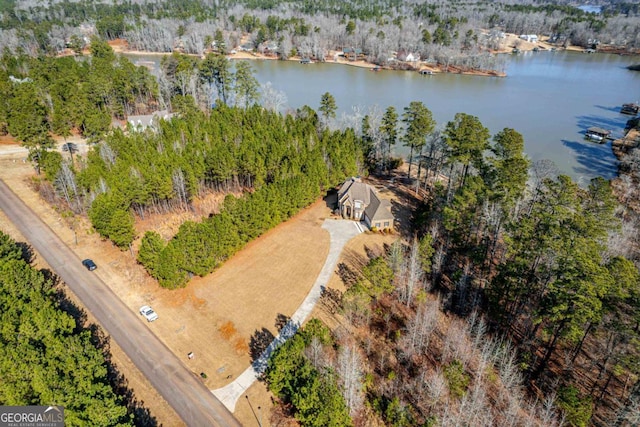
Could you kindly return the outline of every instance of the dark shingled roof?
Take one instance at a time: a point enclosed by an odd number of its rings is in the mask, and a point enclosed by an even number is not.
[[[362,201],[366,207],[365,213],[370,222],[388,220],[393,221],[394,217],[390,209],[390,204],[388,200],[384,200],[379,198],[373,186],[361,182],[360,178],[353,177],[345,181],[338,192],[339,202],[344,203],[347,199],[353,203],[356,200]]]

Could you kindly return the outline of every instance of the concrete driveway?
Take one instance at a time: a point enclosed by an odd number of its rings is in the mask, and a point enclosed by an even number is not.
[[[330,247],[325,263],[308,295],[292,316],[290,320],[262,354],[239,376],[232,382],[224,387],[212,391],[215,396],[224,404],[229,411],[234,412],[237,401],[265,370],[271,353],[281,344],[293,336],[312,311],[335,270],[339,258],[343,248],[348,241],[363,231],[363,226],[359,223],[353,221],[332,219],[326,219],[321,227],[330,233]]]

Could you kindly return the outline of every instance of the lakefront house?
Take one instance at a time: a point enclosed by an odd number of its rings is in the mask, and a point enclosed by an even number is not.
[[[353,177],[346,180],[338,192],[338,209],[341,216],[346,219],[350,219],[358,221],[364,221],[369,228],[375,228],[379,230],[386,229],[393,229],[394,225],[394,217],[391,211],[389,201],[380,198],[374,187],[362,182],[360,178]]]

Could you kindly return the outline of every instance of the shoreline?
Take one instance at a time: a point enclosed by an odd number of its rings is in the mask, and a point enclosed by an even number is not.
[[[380,66],[364,60],[348,60],[339,51],[331,50],[326,57],[334,59],[322,61],[322,63],[344,65],[374,70],[424,72],[428,74],[456,74],[487,77],[507,77],[506,73],[498,70],[466,69],[454,65],[432,64],[421,61],[410,62],[398,61],[396,66]],[[530,42],[522,39],[516,34],[506,33],[503,38],[499,48],[488,52],[492,55],[510,54],[533,51],[548,52],[559,50],[566,51],[583,52],[586,50],[578,46],[557,47],[549,43],[547,39],[542,39],[537,42]],[[195,54],[187,54],[178,50],[171,52],[155,52],[130,49],[126,40],[122,39],[107,41],[115,53],[136,56],[163,56],[170,55],[175,52],[192,56],[201,57],[210,52],[206,52],[201,55]],[[255,52],[240,51],[224,55],[229,59],[264,60],[283,60],[275,56]],[[284,61],[302,62],[302,57],[297,56],[288,58]]]
[[[459,67],[452,65],[447,66],[438,64],[427,64],[418,61],[418,64],[412,65],[408,62],[399,62],[399,64],[406,64],[408,68],[398,68],[387,66],[381,66],[362,60],[348,60],[343,57],[339,57],[338,59],[322,61],[320,63],[342,65],[373,70],[422,72],[423,71],[429,71],[435,74],[457,74],[492,77],[506,77],[506,73],[495,70],[464,70]],[[252,52],[235,52],[237,53],[224,55],[230,60],[259,60],[278,61],[301,62],[302,58],[297,56],[288,58],[284,60],[272,55],[268,55]],[[125,48],[112,46],[115,53],[136,56],[156,56],[160,57],[170,55],[175,52],[182,54],[201,58],[203,55],[191,54],[177,51],[171,52],[160,52],[142,51]],[[330,51],[330,54],[337,55],[336,51]],[[317,62],[313,60],[310,64]],[[450,71],[445,71],[447,67]],[[500,54],[504,52],[497,52]]]
[[[397,61],[398,66],[381,66],[362,60],[350,60],[343,57],[339,51],[329,50],[327,57],[333,59],[322,61],[322,63],[331,63],[375,70],[426,72],[436,74],[446,73],[490,77],[506,77],[507,73],[497,70],[465,69],[453,65],[437,64],[429,64],[422,61],[409,62]],[[554,47],[543,41],[536,43],[531,43],[521,39],[516,34],[507,34],[501,44],[500,48],[489,52],[493,55],[502,54],[511,54],[516,47],[521,51],[531,51],[535,48],[539,48],[544,51],[550,50]],[[173,52],[152,52],[129,49],[128,42],[122,38],[108,41],[115,53],[137,56],[160,56],[171,55]],[[229,59],[266,60],[282,60],[276,56],[263,54],[255,52],[240,51],[224,55]],[[287,61],[300,62],[303,58],[296,56],[285,59]],[[206,52],[201,55],[193,54],[188,55],[201,57],[210,52]],[[580,50],[576,48],[566,50]],[[175,52],[186,54],[177,50]]]
[[[481,69],[466,69],[454,65],[442,64],[433,64],[422,61],[415,61],[411,62],[401,61],[396,62],[397,66],[380,66],[364,60],[348,60],[338,51],[330,50],[326,56],[334,60],[319,61],[323,63],[330,63],[374,70],[422,72],[426,74],[456,74],[486,77],[508,77],[505,71]],[[512,33],[505,33],[498,49],[488,51],[490,55],[513,54],[534,51],[546,52],[561,51],[586,52],[584,48],[576,46],[558,47],[549,43],[547,37],[536,42],[529,42]],[[107,41],[115,53],[136,56],[167,56],[175,52],[185,55],[203,58],[210,51],[206,51],[202,54],[190,54],[177,50],[170,52],[163,52],[141,51],[129,48],[128,42],[124,39],[116,39]],[[233,53],[229,53],[225,55],[228,59],[265,60],[282,60],[277,56],[245,51],[240,51]],[[302,57],[297,56],[288,58],[284,61],[302,62]],[[598,53],[613,53],[615,49],[605,47]],[[74,55],[71,51],[65,51],[58,56]],[[88,48],[83,51],[83,55],[90,55]]]

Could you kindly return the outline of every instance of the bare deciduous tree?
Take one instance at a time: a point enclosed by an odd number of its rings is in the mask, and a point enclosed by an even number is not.
[[[422,287],[424,283],[424,273],[420,259],[419,250],[419,243],[418,239],[414,237],[409,254],[409,258],[406,263],[406,274],[403,280],[400,281],[399,294],[399,299],[408,306],[412,304],[413,300],[418,289],[418,287]]]
[[[307,358],[312,364],[316,369],[321,370],[325,368],[328,364],[328,358],[326,353],[324,347],[318,338],[314,336],[309,345],[305,349],[304,353]]]
[[[184,208],[188,207],[189,200],[189,196],[184,175],[181,169],[176,169],[172,175],[172,182],[174,191],[177,197],[178,201]]]
[[[263,106],[267,109],[276,112],[282,112],[287,105],[287,97],[285,93],[276,89],[272,86],[271,82],[267,82],[261,86],[262,95],[261,97]]]
[[[81,210],[81,204],[80,200],[74,172],[72,170],[66,161],[61,163],[61,167],[55,179],[54,183],[57,189],[63,194],[68,205],[74,213],[79,213]]]
[[[426,351],[429,346],[431,336],[437,325],[440,311],[439,308],[439,300],[430,300],[428,299],[419,305],[415,316],[409,322],[406,333],[402,339],[402,346],[409,357],[416,353]]]
[[[339,381],[343,397],[352,417],[359,412],[362,408],[364,400],[363,389],[363,373],[362,358],[356,345],[354,342],[349,342],[341,346],[338,354],[336,371],[339,375]]]
[[[101,158],[109,170],[115,163],[116,161],[116,154],[110,146],[106,142],[102,142],[99,146],[99,153]]]

